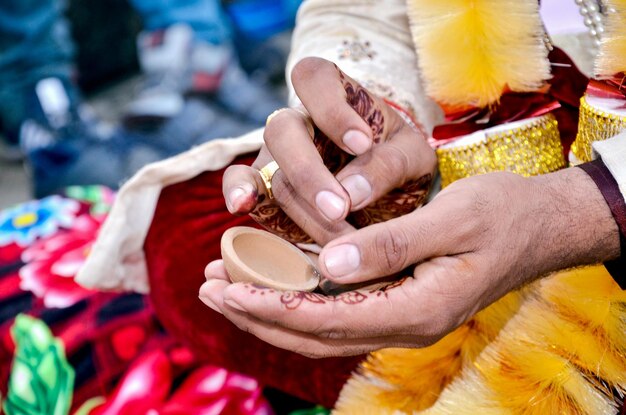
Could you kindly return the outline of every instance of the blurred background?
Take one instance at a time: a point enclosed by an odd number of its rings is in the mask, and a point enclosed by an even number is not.
[[[301,0],[58,0],[0,0],[0,209],[28,199],[54,193],[66,185],[99,183],[115,188],[145,164],[171,156],[217,137],[234,137],[262,125],[266,116],[285,102],[284,68],[297,9]],[[595,45],[574,0],[543,0],[542,11],[547,28],[555,43],[571,53],[583,71],[590,75]]]
[[[299,0],[26,0],[22,1],[0,0],[0,209],[28,199],[54,193],[66,185],[97,183],[115,188],[145,164],[168,157],[215,138],[238,136],[263,124],[265,117],[285,103],[284,68]]]

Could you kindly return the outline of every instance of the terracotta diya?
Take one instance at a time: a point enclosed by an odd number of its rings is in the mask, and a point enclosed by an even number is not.
[[[320,275],[311,259],[295,246],[283,239],[269,232],[249,227],[234,227],[227,230],[223,235],[221,241],[221,252],[225,268],[228,274],[233,282],[247,282],[281,290],[312,291],[316,289],[320,281]]]

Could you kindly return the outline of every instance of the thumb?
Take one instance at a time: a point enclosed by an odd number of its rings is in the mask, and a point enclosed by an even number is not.
[[[408,215],[370,226],[337,238],[326,245],[319,256],[319,267],[322,274],[330,280],[343,284],[363,282],[395,274],[414,264],[421,262],[433,257],[452,254],[455,231],[444,218],[441,212],[427,206]]]

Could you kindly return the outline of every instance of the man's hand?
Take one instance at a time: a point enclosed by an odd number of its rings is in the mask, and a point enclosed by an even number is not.
[[[404,271],[413,276],[381,289],[351,291],[335,297],[309,293],[277,291],[245,284],[231,284],[220,260],[209,264],[206,270],[207,281],[200,290],[200,297],[208,306],[223,314],[239,327],[274,345],[314,357],[322,357],[359,354],[386,347],[421,347],[435,342],[485,307],[510,291],[550,272],[569,267],[605,261],[619,256],[619,234],[609,208],[593,182],[582,170],[573,168],[545,176],[527,179],[508,173],[495,173],[462,180],[446,188],[431,203],[409,215],[344,235],[327,244],[320,255],[320,271],[328,278],[342,284],[361,282]]]
[[[223,192],[230,212],[236,214],[251,214],[258,222],[292,242],[300,242],[309,236],[322,245],[337,236],[355,230],[345,219],[349,213],[362,210],[395,189],[403,188],[403,193],[389,196],[396,201],[378,210],[387,215],[398,216],[412,210],[424,201],[436,166],[436,156],[426,141],[425,133],[417,131],[380,98],[372,94],[340,70],[331,62],[317,58],[306,58],[296,65],[292,74],[293,86],[302,103],[303,108],[283,110],[271,119],[264,132],[265,144],[253,166],[232,166],[224,173]],[[265,187],[257,171],[274,159],[281,168],[273,175],[272,188],[275,200],[269,201],[265,196]],[[375,214],[365,218],[352,218],[351,223],[363,227]],[[388,206],[407,210],[394,213]]]

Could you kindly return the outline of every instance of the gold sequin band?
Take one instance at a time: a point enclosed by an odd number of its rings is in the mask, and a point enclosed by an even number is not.
[[[592,146],[593,142],[606,140],[617,135],[626,129],[626,116],[616,115],[593,106],[588,103],[584,95],[581,99],[578,133],[577,137],[572,146],[571,150],[578,162],[582,163],[592,161]]]
[[[561,169],[566,165],[560,138],[557,121],[553,115],[549,114],[532,121],[511,129],[491,132],[485,131],[486,138],[477,143],[463,146],[445,146],[437,149],[442,185],[444,187],[459,179],[481,174],[500,171],[507,171],[526,176],[531,176],[548,173]]]

